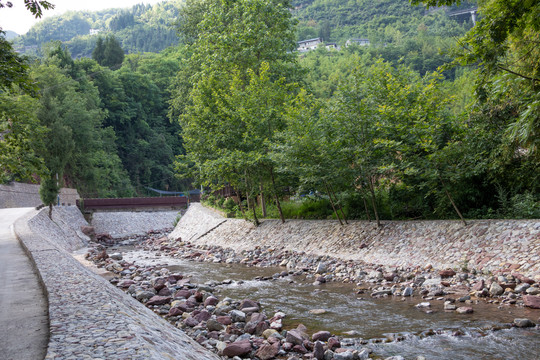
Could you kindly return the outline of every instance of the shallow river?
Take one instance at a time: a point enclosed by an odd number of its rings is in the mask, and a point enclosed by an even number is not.
[[[359,343],[360,339],[371,340],[369,345],[379,356],[403,355],[407,360],[422,355],[429,359],[506,359],[535,360],[540,359],[540,331],[536,329],[510,329],[495,331],[482,330],[494,325],[512,322],[514,318],[528,318],[537,323],[540,316],[540,311],[506,306],[500,309],[494,305],[481,303],[473,305],[474,313],[465,315],[443,311],[443,301],[431,301],[431,314],[417,309],[413,306],[424,300],[417,296],[403,301],[399,298],[372,299],[368,293],[356,295],[352,284],[330,283],[317,286],[312,285],[313,279],[307,279],[303,276],[287,277],[269,281],[255,280],[259,277],[267,277],[280,272],[284,268],[263,268],[190,261],[162,256],[157,256],[153,253],[127,248],[119,248],[123,253],[125,260],[141,265],[161,266],[191,277],[193,283],[203,283],[211,281],[233,280],[229,285],[219,285],[214,292],[220,298],[229,297],[239,300],[249,298],[260,302],[267,314],[271,316],[277,311],[283,311],[287,316],[283,326],[287,328],[302,322],[311,331],[326,330],[350,339],[351,343]],[[402,342],[377,343],[377,339],[386,339],[393,336],[404,338]],[[318,315],[309,312],[315,309],[324,309],[326,313]],[[457,330],[462,332],[464,336],[451,336]],[[431,330],[439,335],[422,336]]]

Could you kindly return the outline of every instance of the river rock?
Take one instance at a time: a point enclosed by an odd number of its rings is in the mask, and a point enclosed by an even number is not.
[[[190,316],[184,320],[184,324],[190,327],[194,327],[198,325],[200,323],[195,318]]]
[[[245,322],[246,320],[246,315],[243,311],[237,310],[232,310],[229,314],[231,317],[233,322]]]
[[[521,328],[532,327],[536,326],[535,325],[531,320],[524,318],[515,318],[513,322],[514,326]]]
[[[252,349],[251,344],[249,340],[240,340],[238,341],[237,341],[227,345],[223,350],[222,354],[229,357],[240,356],[240,357],[246,355],[250,353]]]
[[[416,305],[415,306],[415,307],[420,309],[424,308],[428,308],[432,306],[431,305],[429,302],[423,302],[421,303],[420,303]]]
[[[351,349],[337,349],[334,354],[334,356],[333,360],[354,360],[355,356],[353,355],[355,355]],[[339,351],[342,350],[344,351]]]
[[[312,341],[316,342],[319,341],[325,342],[331,337],[331,333],[328,331],[321,331],[314,333],[312,336]]]
[[[451,277],[457,274],[456,273],[454,270],[450,269],[447,269],[439,271],[439,276],[443,277],[441,278]]]
[[[95,228],[92,226],[88,226],[84,225],[80,227],[82,233],[90,237],[96,236],[95,235]]]
[[[482,279],[476,283],[475,284],[472,288],[473,291],[482,291],[484,289],[485,285],[485,283],[483,279]]]
[[[246,323],[244,329],[246,333],[258,335],[262,334],[262,332],[269,328],[269,324],[266,320],[266,316],[264,314],[260,313],[253,313],[251,316],[250,321]]]
[[[540,293],[540,288],[536,287],[531,287],[527,289],[526,292],[529,295],[539,295]]]
[[[280,348],[280,344],[281,343],[277,342],[273,344],[264,344],[256,351],[255,356],[259,358],[261,360],[268,360],[273,359],[279,352]]]
[[[403,291],[402,296],[407,297],[408,297],[413,295],[413,288],[411,287],[405,287],[405,289]]]
[[[143,302],[151,298],[156,294],[152,292],[144,290],[138,290],[140,291],[136,291],[135,296],[137,300]]]
[[[111,259],[119,261],[123,259],[122,254],[118,252],[114,253],[109,255],[109,256]]]
[[[295,345],[302,345],[304,340],[308,339],[306,333],[298,329],[293,329],[288,331],[286,337],[286,341],[291,343]]]
[[[468,314],[473,313],[473,309],[470,307],[466,307],[460,307],[456,309],[456,312],[460,314]]]
[[[215,319],[209,318],[211,319],[208,319],[206,324],[209,331],[220,331],[224,330],[224,328],[223,324],[222,324]]]
[[[168,316],[172,317],[173,316],[177,316],[182,315],[184,311],[177,307],[172,307],[169,311]]]
[[[172,294],[170,290],[168,289],[170,288],[165,287],[160,290],[159,291],[157,295],[162,296],[171,296]]]
[[[124,288],[128,288],[132,285],[136,283],[135,281],[128,279],[124,279],[120,281],[119,281],[117,285],[117,287]],[[154,295],[153,292],[152,295]]]
[[[535,281],[534,280],[527,277],[519,273],[512,273],[512,277],[513,276],[518,279],[523,283],[527,283],[530,285],[534,284]]]
[[[326,264],[323,262],[319,262],[315,271],[316,274],[322,274],[326,272],[327,270]]]
[[[216,297],[212,296],[208,296],[204,302],[204,306],[216,306],[219,302],[219,301]]]
[[[328,312],[324,309],[313,309],[308,311],[310,312],[308,313],[315,315],[321,315],[326,313]]]
[[[456,310],[457,307],[453,303],[449,301],[445,301],[444,306],[444,310]]]
[[[186,299],[190,297],[192,295],[190,291],[185,289],[180,289],[182,290],[178,290],[174,295],[174,298],[177,299],[182,299],[180,298]]]
[[[203,310],[198,313],[192,316],[199,322],[208,321],[211,317],[212,315],[207,310]]]
[[[328,349],[332,350],[332,351],[336,349],[341,347],[341,345],[339,339],[336,337],[332,337],[328,339],[327,343]]]
[[[249,299],[245,299],[240,303],[239,308],[241,310],[243,310],[247,308],[255,308],[259,309],[259,307],[258,303],[254,301]]]
[[[270,338],[271,337],[276,334],[279,334],[277,330],[273,329],[266,329],[266,330],[262,332],[262,336],[266,339]]]
[[[528,283],[522,283],[515,286],[514,292],[519,293],[525,292],[530,286]]]
[[[162,278],[158,278],[154,280],[153,285],[154,289],[159,292],[160,290],[166,286],[166,279]]]
[[[315,341],[314,345],[313,354],[314,358],[318,360],[323,360],[324,358],[324,346],[323,342],[319,341]]]
[[[524,305],[531,308],[536,309],[540,309],[540,296],[526,295],[524,295],[523,298]]]
[[[490,287],[489,292],[491,296],[496,296],[501,295],[504,293],[504,289],[496,282],[493,282]]]
[[[232,324],[232,320],[230,316],[217,316],[216,320],[221,324],[226,326]]]
[[[156,295],[149,299],[147,303],[146,304],[147,306],[156,305],[161,305],[168,304],[171,300],[172,298],[169,296],[162,296]]]

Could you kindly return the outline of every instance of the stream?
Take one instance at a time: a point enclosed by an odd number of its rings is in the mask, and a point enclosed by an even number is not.
[[[473,305],[474,313],[465,315],[443,310],[443,300],[431,300],[431,313],[417,309],[414,305],[426,301],[417,296],[410,298],[371,298],[370,293],[357,294],[354,285],[335,282],[313,286],[314,279],[303,276],[289,276],[263,280],[283,271],[283,267],[249,267],[237,264],[198,262],[166,256],[152,252],[136,249],[132,246],[118,246],[113,250],[122,252],[124,260],[143,266],[165,267],[172,271],[189,276],[193,283],[225,283],[215,287],[214,294],[220,298],[228,297],[239,300],[249,298],[260,302],[263,308],[270,316],[277,311],[285,312],[284,327],[291,328],[302,322],[312,332],[326,330],[343,337],[342,345],[366,345],[372,348],[375,354],[383,358],[399,354],[407,359],[414,359],[418,356],[423,356],[427,359],[540,359],[540,331],[538,327],[526,329],[506,328],[495,331],[490,329],[512,322],[516,318],[528,318],[537,322],[540,315],[539,310],[510,306],[499,307],[482,302]]]

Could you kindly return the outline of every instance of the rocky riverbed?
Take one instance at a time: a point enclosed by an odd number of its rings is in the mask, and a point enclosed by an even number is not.
[[[325,329],[309,329],[301,324],[286,324],[286,317],[292,315],[278,312],[267,314],[257,299],[235,299],[218,296],[218,286],[236,281],[229,279],[198,284],[184,274],[172,271],[162,266],[141,265],[126,261],[121,253],[117,253],[101,244],[95,244],[86,257],[113,274],[111,282],[185,332],[205,347],[224,357],[239,357],[257,359],[365,359],[375,357],[369,344],[383,342],[398,342],[406,338],[399,335],[368,339],[355,337],[353,333],[335,335]],[[531,279],[517,273],[503,273],[496,276],[460,269],[435,269],[429,264],[415,268],[391,267],[323,256],[311,256],[304,253],[266,247],[240,251],[211,246],[195,246],[187,241],[167,239],[166,232],[156,232],[131,239],[140,248],[151,252],[159,257],[186,259],[191,261],[230,264],[241,264],[251,267],[280,267],[273,275],[258,277],[258,281],[274,281],[287,278],[293,287],[296,278],[307,279],[316,286],[337,282],[352,283],[357,297],[415,299],[417,311],[432,312],[433,307],[442,305],[445,312],[471,316],[479,304],[490,303],[494,310],[510,307],[540,309],[540,287],[537,279]],[[482,331],[491,332],[512,327],[538,327],[540,311],[532,310],[532,318],[516,318],[504,324],[490,326]],[[428,329],[409,335],[421,338],[436,335],[437,331]],[[446,335],[457,337],[464,335],[458,329]],[[313,309],[313,316],[326,310]],[[114,244],[129,239],[115,239]]]

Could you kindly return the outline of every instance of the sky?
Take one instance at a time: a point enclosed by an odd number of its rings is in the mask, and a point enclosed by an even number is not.
[[[10,30],[22,35],[28,31],[34,24],[48,17],[62,14],[68,11],[88,10],[93,11],[111,8],[129,8],[139,3],[150,4],[155,4],[164,0],[47,0],[51,3],[55,5],[55,9],[51,10],[44,10],[42,18],[35,19],[33,15],[25,8],[23,0],[10,0],[13,4],[13,8],[4,8],[0,9],[0,27],[5,31]]]

